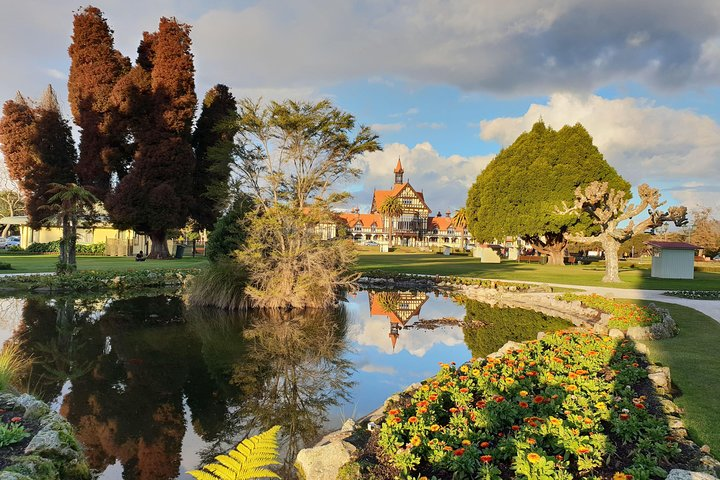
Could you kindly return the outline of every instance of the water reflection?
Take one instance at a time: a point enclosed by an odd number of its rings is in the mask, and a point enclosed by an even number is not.
[[[321,311],[237,314],[211,309],[187,309],[177,295],[159,295],[129,299],[69,298],[29,298],[20,302],[5,300],[8,310],[1,310],[0,336],[21,342],[35,361],[32,370],[23,381],[30,391],[52,404],[74,425],[79,439],[84,444],[92,468],[101,473],[101,480],[151,480],[190,479],[184,472],[198,467],[243,439],[278,424],[281,430],[285,461],[279,473],[284,479],[294,478],[292,463],[298,449],[316,442],[323,433],[339,427],[344,419],[361,417],[381,405],[388,396],[436,373],[438,362],[465,362],[472,354],[483,355],[506,341],[534,338],[537,329],[548,330],[553,326],[531,312],[511,312],[468,301],[464,303],[419,292],[359,292],[341,308]],[[458,322],[432,323],[436,319],[454,319]]]
[[[23,325],[15,334],[35,360],[33,370],[26,381],[41,398],[60,404],[60,412],[75,426],[78,438],[85,446],[91,467],[100,472],[120,463],[123,479],[174,479],[198,463],[183,464],[183,443],[189,426],[202,444],[195,447],[204,462],[241,440],[275,424],[282,425],[288,460],[293,458],[298,449],[319,439],[328,407],[342,401],[350,390],[351,363],[344,359],[346,318],[343,310],[249,317],[216,311],[185,311],[179,297],[161,297],[119,300],[100,305],[69,299],[28,299],[25,304]],[[283,465],[282,478],[292,478],[290,460]],[[62,392],[68,381],[72,387]],[[191,420],[186,426],[186,411]]]

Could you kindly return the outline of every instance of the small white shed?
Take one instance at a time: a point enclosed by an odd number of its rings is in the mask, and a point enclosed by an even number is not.
[[[682,242],[651,241],[646,244],[652,247],[653,254],[652,259],[651,277],[657,278],[678,279],[694,279],[694,263],[695,251],[701,247]]]

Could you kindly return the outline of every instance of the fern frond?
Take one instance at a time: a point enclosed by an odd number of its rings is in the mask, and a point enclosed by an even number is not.
[[[198,480],[250,480],[260,478],[281,478],[274,472],[264,467],[281,464],[278,460],[278,446],[277,437],[280,427],[275,426],[265,432],[242,441],[226,455],[220,455],[214,458],[217,462],[203,466],[201,470],[195,470],[187,472]]]

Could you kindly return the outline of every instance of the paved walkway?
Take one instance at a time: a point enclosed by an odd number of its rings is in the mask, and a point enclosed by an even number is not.
[[[689,299],[667,295],[663,295],[664,291],[660,290],[646,290],[585,286],[557,284],[546,284],[551,286],[578,289],[584,290],[589,293],[596,293],[603,296],[619,298],[638,299],[671,303],[689,307],[697,310],[707,315],[720,323],[720,301],[714,300],[705,300]]]

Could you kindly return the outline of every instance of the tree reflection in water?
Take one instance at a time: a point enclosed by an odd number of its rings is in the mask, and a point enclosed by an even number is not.
[[[346,340],[347,317],[344,307],[331,310],[273,311],[253,311],[245,335],[247,354],[243,361],[234,364],[231,383],[239,387],[243,394],[243,401],[227,418],[222,433],[210,448],[203,452],[203,462],[209,462],[216,455],[230,448],[243,439],[277,424],[281,426],[281,443],[285,460],[279,473],[284,478],[295,478],[293,462],[299,449],[316,442],[322,435],[329,407],[336,406],[348,398],[348,394],[353,384],[350,380],[353,364],[344,358],[348,348]],[[193,323],[207,326],[207,319]]]
[[[118,461],[123,466],[123,480],[172,480],[181,474],[181,453],[186,432],[185,411],[189,412],[192,430],[209,445],[200,454],[205,462],[245,438],[276,424],[283,426],[281,443],[286,449],[282,478],[293,478],[292,463],[298,449],[319,439],[330,407],[345,399],[350,387],[351,363],[344,359],[347,348],[345,337],[347,323],[345,310],[237,314],[205,309],[186,310],[178,297],[159,296],[109,301],[66,299],[27,299],[24,311],[24,323],[15,333],[35,360],[31,375],[23,381],[47,401],[59,398],[61,412],[73,424],[93,469],[101,472]],[[71,390],[61,398],[62,387],[69,379]]]

